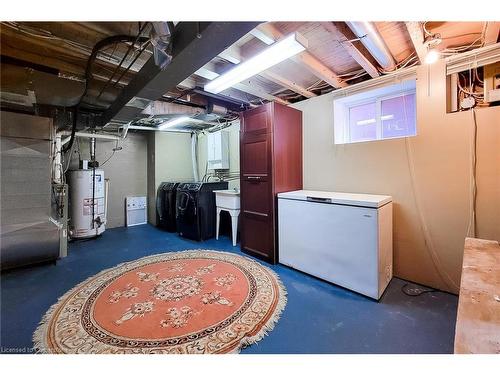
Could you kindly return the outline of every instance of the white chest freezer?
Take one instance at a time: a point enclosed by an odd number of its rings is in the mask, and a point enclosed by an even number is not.
[[[301,190],[278,194],[279,262],[283,264],[359,293],[378,300],[384,291],[392,277],[392,196]]]

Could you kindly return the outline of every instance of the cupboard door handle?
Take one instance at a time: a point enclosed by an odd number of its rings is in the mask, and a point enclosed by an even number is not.
[[[262,178],[259,176],[248,176],[247,179],[250,180],[259,180]]]

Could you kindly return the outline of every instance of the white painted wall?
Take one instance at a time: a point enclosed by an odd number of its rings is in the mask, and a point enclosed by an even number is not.
[[[156,191],[161,182],[166,182],[170,181],[175,182],[193,181],[193,174],[191,154],[191,135],[187,133],[161,132],[151,132],[148,135],[148,144],[149,148],[148,157],[148,212],[149,223],[156,224]]]
[[[292,106],[303,111],[304,189],[382,194],[392,195],[394,199],[394,255],[395,275],[403,278],[457,293],[460,280],[463,248],[469,220],[471,140],[473,125],[471,112],[446,114],[446,87],[445,66],[442,61],[430,66],[419,67],[417,74],[417,136],[406,139],[397,139],[340,145],[334,145],[333,108],[333,97],[329,94],[309,99]],[[477,109],[478,132],[477,179],[478,188],[477,209],[477,237],[500,241],[500,107]],[[413,159],[415,182],[413,186],[409,166]],[[405,141],[409,144],[412,156],[409,160]],[[425,238],[422,223],[430,236]],[[419,202],[423,222],[416,207]]]
[[[239,172],[240,166],[240,156],[239,152],[240,138],[240,124],[239,120],[235,120],[232,125],[224,130],[229,132],[229,153],[230,165],[229,172]],[[200,178],[201,180],[207,171],[207,156],[208,152],[207,147],[207,136],[204,134],[200,134],[198,138],[198,167]],[[229,189],[238,188],[240,187],[240,179],[229,181]],[[208,170],[208,172],[214,172],[209,170]]]
[[[102,140],[97,140],[96,151],[96,158],[101,165],[100,168],[104,170],[105,178],[110,179],[110,185],[108,205],[108,228],[125,226],[125,196],[147,196],[147,137],[143,134],[129,134],[124,141],[120,141],[120,146],[124,148],[117,152],[103,165],[102,165],[113,153],[112,149],[116,146],[116,141]],[[81,159],[90,159],[89,150],[89,140],[85,138],[79,139]],[[76,148],[72,156],[70,168],[74,169],[78,169],[78,154]]]
[[[182,182],[194,180],[191,151],[191,134],[187,133],[161,132],[150,132],[148,135],[148,158],[147,163],[148,177],[148,219],[150,223],[156,224],[156,209],[155,205],[157,188],[161,182],[168,181]],[[235,121],[234,124],[225,129],[229,132],[230,164],[230,171],[239,172],[239,121]],[[207,158],[207,136],[201,133],[198,137],[198,163],[199,179],[201,180],[205,174]],[[228,182],[231,189],[235,187],[239,188],[239,179]]]

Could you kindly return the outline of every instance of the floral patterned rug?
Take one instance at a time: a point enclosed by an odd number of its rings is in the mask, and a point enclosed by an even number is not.
[[[249,258],[229,253],[204,250],[192,250],[149,256],[105,270],[81,283],[61,297],[58,302],[48,310],[34,334],[34,346],[37,351],[43,353],[232,353],[261,339],[273,328],[286,304],[286,290],[275,273],[268,268]]]

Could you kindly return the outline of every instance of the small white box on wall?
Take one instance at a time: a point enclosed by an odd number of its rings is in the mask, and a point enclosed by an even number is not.
[[[209,133],[207,137],[207,155],[208,169],[229,169],[229,132],[223,130],[213,133]]]
[[[135,196],[127,196],[126,199],[126,226],[128,227],[138,225],[147,224],[147,198],[144,196],[137,197]]]

